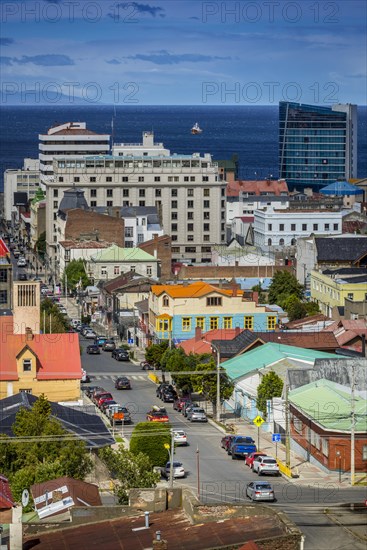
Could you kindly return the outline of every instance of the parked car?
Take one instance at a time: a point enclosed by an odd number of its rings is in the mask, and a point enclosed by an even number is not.
[[[84,383],[90,383],[91,380],[89,376],[84,369],[83,371],[82,369],[82,375],[81,382]]]
[[[147,421],[158,422],[162,422],[164,423],[169,422],[169,417],[168,417],[166,409],[161,407],[155,406],[147,413],[146,418]]]
[[[100,395],[96,403],[99,409],[100,407],[100,410],[102,406],[105,401],[109,401],[113,400],[113,397],[111,393],[107,393]]]
[[[250,453],[258,451],[257,450],[254,440],[250,437],[244,436],[235,436],[231,443],[230,447],[228,448],[228,452],[232,457],[233,460],[240,458],[246,458]]]
[[[188,396],[184,396],[186,397],[179,397],[174,401],[173,408],[174,410],[181,411],[184,403],[188,401],[191,402],[191,398]]]
[[[266,453],[263,453],[259,451],[251,453],[246,457],[245,462],[245,464],[250,467],[252,467],[252,465],[255,459],[259,456],[267,456]]]
[[[106,414],[112,426],[118,424],[128,424],[132,422],[132,420],[130,412],[127,408],[120,405],[108,405],[106,409]]]
[[[86,351],[87,354],[101,354],[99,346],[95,345],[96,344],[92,344],[87,346]]]
[[[95,344],[99,346],[100,347],[102,347],[104,343],[108,340],[108,338],[104,336],[96,336],[95,340]]]
[[[86,333],[93,330],[89,325],[82,324],[80,332],[84,337]]]
[[[173,436],[175,445],[188,445],[188,441],[186,433],[182,430],[175,430]]]
[[[191,402],[185,402],[182,407],[181,412],[183,415],[183,416],[187,417],[189,412],[192,408],[199,408],[200,406],[198,403],[194,402],[194,403],[190,401]]]
[[[104,389],[103,390],[97,391],[94,392],[92,396],[92,400],[94,403],[94,404],[98,406],[98,402],[100,398],[100,397],[104,396],[108,394],[109,397],[112,397],[112,395]]]
[[[106,340],[102,346],[103,351],[111,351],[111,352],[115,350],[116,346],[115,342],[111,339],[107,340]]]
[[[275,458],[268,456],[257,456],[253,462],[252,466],[252,470],[260,475],[265,474],[270,474],[279,476],[280,474],[279,466]]]
[[[231,443],[231,442],[235,436],[230,434],[229,435],[225,435],[221,440],[221,447],[227,451]]]
[[[187,417],[190,422],[207,422],[208,420],[205,412],[204,409],[195,407],[189,410],[188,415]]]
[[[102,403],[100,408],[103,413],[105,413],[107,408],[108,407],[114,405],[118,405],[118,403],[113,399],[110,399],[106,400]]]
[[[84,332],[84,337],[87,339],[95,340],[96,333],[93,330],[89,330]]]
[[[121,390],[123,389],[127,389],[132,390],[130,381],[127,377],[123,376],[120,376],[122,377],[118,377],[115,382],[115,389]]]
[[[27,265],[26,259],[20,257],[17,262],[17,266],[20,267],[26,267]]]
[[[19,249],[15,248],[13,251],[13,254],[15,258],[19,258],[20,254],[20,253]]]
[[[24,273],[19,273],[18,276],[18,280],[20,281],[24,281],[28,280],[27,274],[23,272]]]
[[[177,395],[175,391],[168,388],[164,388],[162,391],[161,396],[162,401],[165,403],[173,403]]]
[[[270,483],[263,481],[255,481],[249,483],[246,488],[246,496],[254,501],[275,501],[275,496],[274,491]]]
[[[94,392],[103,390],[104,389],[98,386],[90,386],[86,388],[84,390],[87,397],[91,398],[92,397]]]
[[[173,464],[173,478],[184,478],[186,474],[182,463],[174,461]],[[164,470],[164,475],[168,480],[170,477],[170,471],[171,469],[170,462],[167,462],[165,467]]]
[[[117,348],[112,351],[111,357],[117,360],[118,361],[129,361],[129,352],[122,348]]]
[[[151,364],[146,361],[144,361],[140,363],[140,366],[142,370],[154,370],[154,368]]]

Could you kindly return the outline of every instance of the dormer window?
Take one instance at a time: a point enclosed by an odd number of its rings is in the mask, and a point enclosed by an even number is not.
[[[163,299],[163,307],[169,307],[169,300],[168,296],[164,296]]]
[[[23,372],[30,372],[32,368],[32,363],[31,359],[23,359]]]

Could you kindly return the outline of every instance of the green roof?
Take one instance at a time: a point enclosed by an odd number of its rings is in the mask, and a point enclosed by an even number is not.
[[[268,367],[268,366],[284,359],[292,359],[296,361],[313,363],[316,358],[335,358],[335,354],[281,344],[277,344],[270,342],[256,348],[243,354],[230,359],[221,364],[226,370],[228,375],[232,380],[243,377],[254,371]]]
[[[106,249],[98,255],[93,257],[92,260],[100,262],[155,262],[158,260],[153,256],[139,248],[124,248],[113,245]]]
[[[298,388],[289,392],[289,401],[292,403],[308,417],[327,430],[345,431],[350,432],[351,428],[351,391],[332,381],[324,379],[319,380]],[[367,432],[367,400],[355,393],[354,399],[355,407],[355,430],[359,432]]]

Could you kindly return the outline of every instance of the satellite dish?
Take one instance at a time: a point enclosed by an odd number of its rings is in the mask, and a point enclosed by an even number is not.
[[[29,501],[29,491],[26,489],[24,489],[22,493],[22,506],[25,507],[28,505]]]

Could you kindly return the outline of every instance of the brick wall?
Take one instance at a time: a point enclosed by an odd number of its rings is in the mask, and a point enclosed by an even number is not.
[[[140,244],[139,247],[146,252],[156,257],[160,260],[161,266],[161,271],[160,276],[161,280],[171,279],[172,275],[171,266],[172,257],[171,244],[171,237],[167,235],[164,235],[160,237],[156,237],[153,239]]]
[[[65,229],[65,240],[96,240],[96,234],[99,240],[114,243],[121,247],[124,247],[124,220],[120,218],[82,210],[83,209],[72,209],[67,212],[67,219]]]

